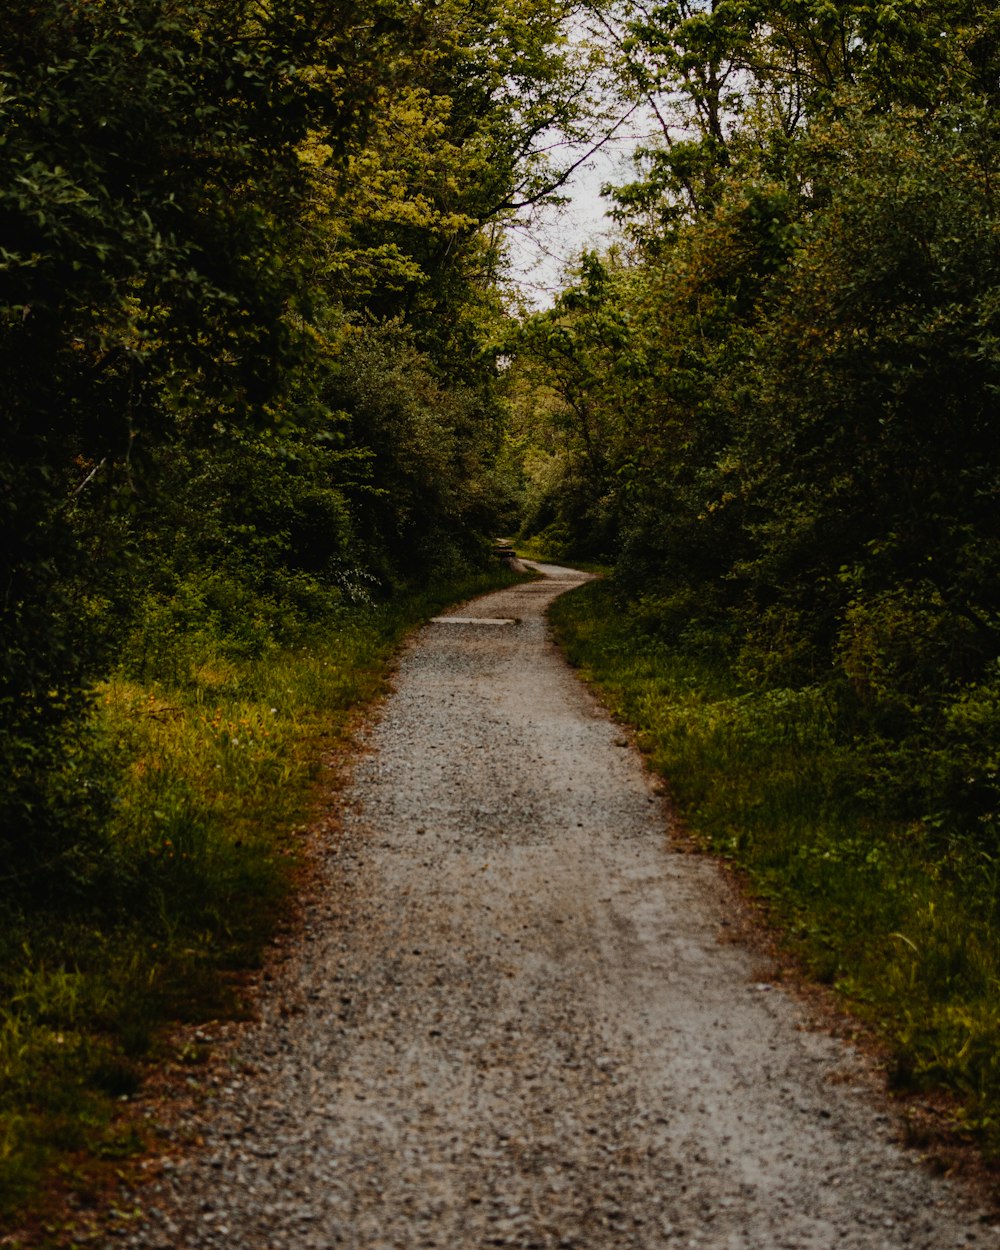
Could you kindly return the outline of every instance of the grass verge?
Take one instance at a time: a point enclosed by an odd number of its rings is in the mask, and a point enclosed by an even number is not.
[[[667,779],[679,814],[697,842],[739,865],[797,958],[811,976],[833,986],[853,1012],[875,1027],[891,1054],[890,1079],[899,1090],[947,1091],[954,1128],[996,1161],[1000,1148],[1000,863],[969,838],[953,837],[945,849],[931,829],[877,820],[860,799],[852,747],[839,730],[836,713],[817,689],[746,689],[720,664],[645,635],[614,595],[613,585],[602,580],[557,599],[549,611],[557,637],[569,659],[596,686],[613,712],[634,727],[653,768]]]
[[[306,812],[321,751],[344,739],[351,716],[381,691],[397,645],[408,629],[447,605],[521,579],[500,571],[444,584],[386,605],[346,607],[338,620],[293,649],[274,649],[252,660],[235,660],[207,644],[189,656],[170,682],[145,683],[117,675],[99,692],[90,757],[67,762],[80,786],[113,787],[109,821],[77,872],[75,891],[51,905],[7,906],[0,933],[0,1230],[34,1219],[44,1240],[46,1205],[57,1190],[93,1201],[111,1169],[147,1144],[136,1118],[120,1114],[153,1068],[177,1057],[166,1053],[171,1024],[237,1017],[247,1009],[241,997],[241,972],[259,966],[264,948],[290,912],[297,855],[296,825]]]

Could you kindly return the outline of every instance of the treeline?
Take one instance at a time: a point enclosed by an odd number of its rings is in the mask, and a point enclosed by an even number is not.
[[[1000,215],[996,201],[1000,156],[1000,18],[993,6],[971,0],[927,6],[787,0],[680,1],[651,9],[635,4],[608,31],[620,50],[622,74],[663,133],[641,155],[638,179],[613,193],[623,240],[604,255],[587,254],[555,307],[530,319],[521,335],[515,394],[529,475],[528,532],[551,548],[614,560],[617,584],[644,636],[720,659],[749,690],[813,690],[852,759],[845,784],[869,806],[933,837],[942,860],[969,852],[989,872],[1000,850],[1000,428]]]
[[[569,134],[586,109],[582,58],[565,43],[563,6],[546,0],[489,4],[251,0],[11,0],[0,15],[0,587],[0,894],[13,899],[63,897],[88,872],[115,794],[82,765],[96,683],[116,666],[149,680],[183,681],[200,637],[243,659],[289,642],[350,604],[450,570],[481,565],[487,537],[511,522],[512,478],[501,462],[502,413],[495,390],[503,221],[559,182],[539,151],[539,134],[560,125]]]

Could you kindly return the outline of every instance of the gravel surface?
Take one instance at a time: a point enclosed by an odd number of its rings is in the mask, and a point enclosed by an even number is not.
[[[413,640],[347,795],[346,828],[327,845],[323,892],[306,919],[303,945],[265,994],[260,1022],[246,1028],[215,1097],[181,1127],[204,1144],[166,1163],[160,1179],[137,1195],[145,1211],[107,1244],[192,1250],[226,1246],[256,1250],[480,1248],[811,1250],[997,1246],[1000,1234],[960,1191],[928,1174],[898,1145],[861,1062],[845,1045],[807,1026],[804,1008],[767,978],[759,957],[732,940],[729,889],[708,860],[670,848],[667,812],[639,758],[546,640],[543,608],[583,575],[543,565],[546,580],[488,596],[460,610],[484,623],[431,623]]]

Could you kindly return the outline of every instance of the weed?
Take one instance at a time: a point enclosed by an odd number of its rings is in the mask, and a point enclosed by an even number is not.
[[[976,1133],[988,1153],[1000,1154],[1000,936],[997,929],[999,864],[972,837],[950,836],[943,853],[940,832],[920,822],[893,822],[865,798],[861,765],[836,707],[816,688],[789,689],[742,684],[713,649],[663,641],[645,631],[635,614],[614,601],[614,586],[602,581],[557,599],[550,612],[561,644],[572,662],[595,683],[614,712],[634,726],[654,768],[665,776],[690,831],[706,846],[739,862],[802,962],[816,978],[834,986],[856,1012],[877,1025],[893,1051],[891,1078],[899,1088],[946,1088],[960,1100],[962,1126]]]
[[[359,602],[300,638],[295,648],[252,647],[241,658],[205,630],[176,642],[159,674],[147,653],[139,666],[128,664],[97,693],[92,759],[112,797],[101,835],[58,907],[6,905],[0,931],[0,1215],[12,1220],[56,1175],[96,1159],[119,1160],[142,1146],[141,1135],[115,1117],[115,1108],[138,1092],[146,1067],[160,1061],[165,1025],[241,1015],[245,1010],[229,971],[259,966],[264,948],[287,912],[297,852],[290,830],[303,819],[323,744],[344,736],[349,715],[381,690],[392,654],[407,629],[446,605],[519,579],[499,571],[428,588],[381,605]],[[196,1063],[202,1056],[191,1050],[183,1062]]]

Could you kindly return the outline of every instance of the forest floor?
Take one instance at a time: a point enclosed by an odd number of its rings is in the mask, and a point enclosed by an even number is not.
[[[244,1250],[532,1247],[568,1250],[834,1250],[931,1250],[1000,1245],[998,1221],[965,1190],[929,1172],[900,1142],[901,1126],[865,1057],[825,1029],[806,1003],[786,988],[761,945],[748,940],[743,905],[719,869],[671,834],[669,805],[628,740],[568,668],[547,636],[543,610],[584,575],[540,565],[545,579],[484,597],[451,613],[473,623],[431,622],[408,646],[346,789],[333,795],[314,827],[315,872],[295,942],[263,982],[256,1022],[203,1028],[196,1039],[216,1053],[195,1082],[203,1094],[175,1112],[163,1156],[148,1165],[149,1182],[125,1191],[101,1244],[179,1250],[239,1246]]]

